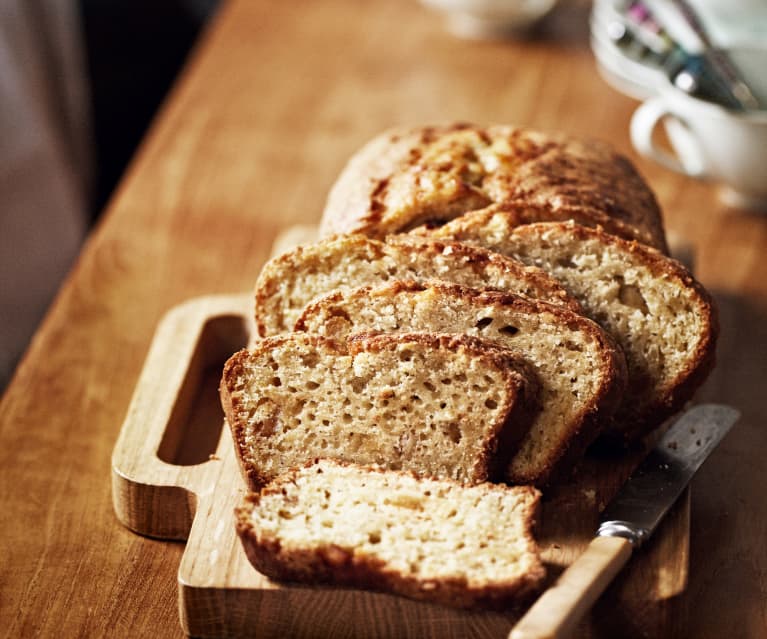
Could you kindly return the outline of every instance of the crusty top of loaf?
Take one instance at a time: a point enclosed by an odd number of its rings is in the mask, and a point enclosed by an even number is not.
[[[666,251],[666,246],[660,210],[653,194],[628,160],[604,143],[539,132],[505,125],[481,127],[470,123],[392,130],[375,138],[352,157],[330,192],[321,223],[321,235],[356,232],[376,237],[409,230],[426,223],[442,223],[465,213],[496,204],[538,219],[591,219],[608,227],[612,221],[645,242]]]
[[[262,337],[290,331],[305,306],[316,298],[331,291],[404,278],[426,281],[440,279],[468,286],[515,292],[561,304],[575,311],[580,311],[580,305],[565,290],[560,283],[542,270],[486,249],[461,243],[407,235],[390,236],[385,242],[353,234],[333,237],[310,244],[299,246],[270,260],[261,271],[255,289],[257,328]]]

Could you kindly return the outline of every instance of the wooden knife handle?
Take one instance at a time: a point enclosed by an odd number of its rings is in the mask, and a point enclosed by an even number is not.
[[[580,619],[591,607],[631,556],[632,542],[620,537],[603,536],[594,538],[585,551],[536,602],[512,630],[509,639],[563,639],[571,635]]]

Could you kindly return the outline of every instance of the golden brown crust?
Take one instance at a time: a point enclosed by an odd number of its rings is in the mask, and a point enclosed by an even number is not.
[[[389,567],[380,559],[336,545],[322,545],[293,548],[285,548],[277,538],[263,534],[253,525],[251,514],[263,495],[280,494],[283,485],[293,483],[299,468],[277,478],[257,492],[248,494],[235,512],[237,533],[249,560],[258,571],[272,579],[313,584],[322,583],[390,593],[458,608],[506,609],[524,602],[538,591],[545,576],[545,568],[538,558],[527,572],[515,576],[502,583],[494,583],[483,586],[471,586],[462,578],[425,579],[404,574]],[[530,485],[511,488],[520,496],[519,517],[524,527],[524,536],[530,540],[540,511],[540,493]],[[366,473],[384,473],[406,477],[416,477],[411,473],[400,471],[386,471],[377,467],[360,467]],[[496,485],[485,484],[487,491],[506,490]],[[307,462],[306,467],[310,467],[321,460]],[[344,462],[334,462],[342,466],[354,466]]]
[[[321,235],[356,232],[379,238],[389,234],[404,232],[424,224],[440,224],[466,213],[495,205],[514,212],[530,221],[575,219],[586,224],[601,226],[667,251],[660,210],[653,194],[628,160],[604,143],[536,132],[504,125],[482,127],[469,124],[457,124],[386,132],[372,140],[352,158],[331,190],[321,223]]]
[[[431,289],[489,305],[503,305],[530,314],[545,312],[550,312],[568,323],[574,322],[579,325],[582,320],[601,333],[599,328],[590,320],[564,307],[543,300],[501,291],[480,290],[448,282],[420,282],[413,280],[395,280],[382,285],[368,285],[355,288],[352,293],[353,296],[395,296],[400,293],[415,293]],[[319,304],[325,305],[344,299],[346,295],[341,291],[334,291],[316,300],[305,309],[295,326],[295,331],[308,331],[306,319]]]
[[[257,468],[246,462],[248,454],[245,444],[244,424],[236,418],[238,410],[238,402],[232,388],[225,380],[242,376],[244,368],[243,360],[247,358],[248,354],[246,350],[242,350],[233,355],[225,364],[219,388],[219,394],[226,421],[230,429],[236,456],[241,473],[247,485],[253,490],[265,484],[268,478],[262,475]]]
[[[426,225],[414,228],[410,233],[418,236],[447,240],[464,241],[459,237],[468,229],[478,225],[485,225],[493,221],[497,224],[503,223],[510,233],[514,228],[524,225],[549,222],[573,222],[588,227],[603,230],[629,241],[636,241],[667,254],[668,249],[663,232],[648,232],[641,226],[633,226],[620,219],[606,216],[586,208],[579,209],[574,207],[553,210],[540,206],[521,205],[509,202],[490,205],[483,209],[468,212],[441,225]]]
[[[255,312],[257,328],[261,337],[290,331],[297,315],[307,303],[331,290],[381,282],[403,275],[421,281],[441,279],[476,287],[512,291],[562,304],[580,312],[580,306],[555,279],[539,269],[479,247],[471,247],[456,242],[409,236],[393,236],[383,242],[360,235],[349,235],[330,238],[312,244],[300,246],[270,260],[261,271],[255,289]]]
[[[464,243],[436,238],[423,238],[416,235],[393,235],[386,238],[387,244],[399,246],[403,251],[425,255],[427,259],[433,259],[437,256],[448,252],[453,254],[464,263],[470,263],[481,277],[494,268],[516,278],[520,283],[525,282],[526,296],[563,306],[576,313],[581,313],[582,309],[577,300],[567,293],[558,281],[540,268],[526,265],[517,260],[477,246],[470,246]],[[502,290],[489,282],[484,288],[488,290]],[[503,292],[521,294],[515,290],[507,290]],[[453,281],[448,277],[444,277],[444,281]]]

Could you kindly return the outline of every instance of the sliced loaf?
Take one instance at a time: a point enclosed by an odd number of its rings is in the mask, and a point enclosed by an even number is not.
[[[289,334],[257,341],[250,350],[240,351],[226,362],[220,388],[221,399],[244,475],[251,487],[259,486],[283,471],[318,456],[376,465],[475,484],[498,476],[530,425],[538,399],[533,373],[517,356],[487,341],[460,335],[411,334],[407,335],[357,335],[339,341],[305,334]]]
[[[438,231],[438,235],[485,247],[544,269],[556,277],[581,303],[586,313],[612,335],[624,350],[628,366],[629,380],[625,399],[618,411],[611,432],[632,440],[652,429],[684,404],[705,379],[714,364],[718,325],[713,299],[682,264],[640,243],[626,241],[606,232],[571,223],[542,223],[518,226],[499,213],[488,220],[470,216],[453,221]]]
[[[454,242],[448,242],[413,236],[392,236],[384,242],[357,235],[330,238],[313,244],[298,247],[273,259],[264,266],[256,285],[256,318],[259,334],[263,337],[290,331],[305,306],[315,298],[337,289],[346,289],[398,279],[428,280],[439,279],[477,288],[487,288],[524,294],[567,306],[576,312],[581,308],[556,280],[542,271],[484,249]]]
[[[351,158],[329,194],[320,229],[322,236],[355,232],[378,238],[407,231],[423,224],[440,224],[466,213],[495,204],[538,220],[590,220],[605,227],[612,225],[630,236],[665,251],[666,247],[660,210],[651,191],[629,161],[604,143],[539,132],[505,125],[479,126],[468,123],[393,130],[376,137]]]
[[[387,592],[451,606],[504,608],[527,598],[539,588],[545,573],[532,532],[540,496],[533,487],[510,487],[487,484],[463,486],[447,481],[418,479],[409,474],[321,460],[276,478],[259,492],[248,495],[237,511],[237,531],[250,562],[262,573],[274,579],[313,583],[319,582]]]
[[[364,287],[347,292],[335,292],[309,305],[296,325],[296,329],[339,339],[362,330],[393,332],[426,331],[461,333],[485,337],[514,350],[534,367],[540,383],[542,408],[506,470],[506,478],[513,483],[543,485],[558,475],[567,474],[599,432],[601,424],[616,407],[625,386],[625,362],[619,348],[594,322],[567,309],[537,300],[491,291],[482,292],[464,287],[442,283],[424,285],[413,282],[394,282],[378,287]]]

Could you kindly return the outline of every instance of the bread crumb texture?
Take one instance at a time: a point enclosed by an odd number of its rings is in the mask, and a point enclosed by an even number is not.
[[[718,328],[713,299],[680,263],[636,242],[629,242],[598,230],[571,223],[540,223],[510,228],[506,214],[498,213],[491,217],[457,220],[441,229],[440,234],[483,246],[544,269],[557,278],[580,303],[585,313],[611,334],[624,351],[628,367],[629,381],[626,398],[616,417],[617,426],[641,434],[649,427],[653,427],[690,397],[712,366]]]
[[[540,495],[530,487],[509,487],[486,484],[468,487],[445,481],[419,479],[405,473],[366,468],[323,460],[281,477],[248,500],[239,511],[238,529],[258,568],[274,578],[329,581],[393,591],[423,599],[464,606],[518,598],[536,589],[545,575],[531,531]]]
[[[263,337],[290,331],[306,305],[321,295],[336,290],[345,290],[363,285],[405,279],[418,281],[443,280],[475,288],[514,292],[564,305],[573,310],[579,310],[579,305],[556,280],[539,269],[479,247],[412,236],[392,236],[384,242],[356,235],[331,238],[296,248],[272,259],[262,270],[256,285],[256,316],[259,333]]]
[[[245,471],[255,485],[314,457],[329,457],[362,463],[372,463],[394,469],[405,468],[421,474],[473,483],[486,480],[504,427],[527,427],[508,423],[524,382],[507,357],[491,345],[463,336],[438,335],[356,336],[351,340],[331,340],[299,333],[261,340],[252,351],[243,351],[231,358],[225,368],[221,389],[223,403]]]
[[[308,332],[342,339],[348,334],[363,330],[387,332],[432,331],[482,336],[516,352],[532,365],[540,381],[542,408],[510,465],[507,478],[515,483],[545,483],[554,466],[569,447],[578,448],[596,435],[593,424],[586,428],[587,420],[593,420],[601,409],[603,417],[608,417],[625,383],[625,365],[622,354],[598,326],[584,317],[544,302],[491,292],[481,293],[458,286],[443,284],[420,285],[410,282],[394,282],[380,287],[364,287],[345,293],[336,292],[307,307],[297,327]]]

